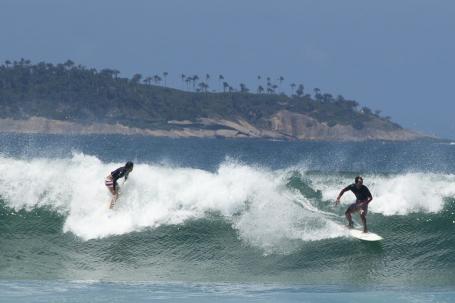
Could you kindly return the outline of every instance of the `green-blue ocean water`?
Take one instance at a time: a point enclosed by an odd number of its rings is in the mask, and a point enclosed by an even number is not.
[[[84,281],[80,299],[88,291],[101,292],[130,285],[144,295],[151,292],[178,289],[191,298],[198,297],[200,283],[216,294],[221,287],[223,294],[240,284],[252,298],[276,301],[282,293],[288,302],[296,299],[295,292],[307,294],[310,302],[339,299],[342,303],[352,299],[351,292],[375,290],[365,295],[373,300],[395,297],[395,291],[420,292],[419,298],[424,301],[453,299],[455,280],[455,148],[450,142],[428,141],[405,143],[383,142],[344,143],[322,142],[285,142],[254,140],[171,139],[141,137],[97,136],[1,135],[0,142],[0,295],[19,303],[23,298],[14,291],[28,288],[32,297],[35,289],[63,287],[68,294],[75,291],[74,281]],[[356,175],[362,175],[374,198],[369,207],[368,224],[370,230],[384,237],[383,242],[369,243],[350,238],[345,227],[344,211],[355,198],[350,192],[343,195],[341,206],[335,206],[334,201],[340,190],[351,183]],[[121,195],[114,211],[107,210],[109,195],[104,185],[104,176],[129,160],[135,161],[134,171],[121,187]],[[43,301],[59,301],[59,296],[44,293]],[[252,285],[269,285],[262,292]],[[239,301],[247,301],[242,290]],[[350,295],[330,297],[334,293]],[[360,220],[354,215],[358,228]]]

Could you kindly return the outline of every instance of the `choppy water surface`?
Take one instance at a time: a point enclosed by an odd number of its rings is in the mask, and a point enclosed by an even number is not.
[[[83,282],[84,290],[103,291],[113,283],[131,283],[142,294],[161,286],[184,290],[187,282],[197,294],[198,283],[209,283],[208,288],[230,287],[274,284],[272,292],[293,300],[291,288],[298,287],[302,293],[310,293],[308,285],[321,290],[316,299],[329,298],[331,293],[341,293],[379,287],[379,291],[365,294],[371,300],[399,289],[422,289],[420,300],[453,298],[455,279],[455,146],[441,142],[389,143],[385,142],[350,143],[245,141],[239,140],[157,139],[142,137],[100,136],[77,137],[59,136],[23,136],[1,135],[0,141],[0,279],[2,292],[14,301],[21,301],[13,290],[23,286],[33,292],[36,285],[53,287],[63,283],[66,294],[74,290],[74,283],[61,281],[100,281],[94,284]],[[366,243],[349,237],[345,228],[344,210],[353,200],[353,194],[345,193],[341,206],[335,207],[333,203],[340,190],[351,182],[360,173],[375,198],[369,208],[368,221],[370,230],[386,238],[381,243]],[[106,175],[129,159],[135,162],[134,170],[125,185],[120,182],[122,193],[114,212],[107,209],[109,195],[103,183]],[[264,299],[274,301],[273,296]]]

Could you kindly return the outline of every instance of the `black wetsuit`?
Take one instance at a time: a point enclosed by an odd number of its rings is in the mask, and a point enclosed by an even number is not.
[[[372,196],[369,190],[366,186],[362,184],[359,189],[356,185],[357,184],[352,184],[348,186],[342,191],[352,191],[356,197],[357,202],[362,202],[366,200]]]
[[[348,208],[345,213],[347,219],[349,223],[349,227],[352,228],[353,224],[351,213],[353,212],[360,211],[360,216],[362,220],[364,227],[364,232],[367,232],[366,217],[368,210],[368,202],[367,201],[372,199],[372,196],[368,188],[362,184],[360,187],[357,187],[356,184],[352,184],[343,189],[343,192],[348,191],[352,191],[356,197],[356,202],[352,203]]]
[[[129,173],[129,172],[127,168],[125,167],[121,167],[111,172],[111,173],[113,184],[113,186],[114,190],[115,190],[118,184],[117,185],[117,180],[123,177],[125,177],[125,179],[126,181]]]

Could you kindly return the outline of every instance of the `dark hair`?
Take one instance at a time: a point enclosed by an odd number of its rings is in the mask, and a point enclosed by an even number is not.
[[[125,164],[125,167],[128,169],[132,169],[134,165],[133,162],[129,161]]]
[[[355,183],[357,184],[359,180],[362,180],[363,182],[363,178],[361,176],[357,176],[356,178],[355,176]]]

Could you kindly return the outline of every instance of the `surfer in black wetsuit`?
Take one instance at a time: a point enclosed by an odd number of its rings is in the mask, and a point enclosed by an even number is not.
[[[367,187],[363,185],[363,178],[358,175],[355,179],[355,183],[348,186],[341,191],[338,196],[336,200],[336,205],[340,203],[340,199],[346,191],[352,191],[356,197],[356,202],[352,203],[348,208],[345,213],[345,215],[348,221],[348,227],[353,229],[353,223],[351,213],[359,211],[360,215],[364,228],[364,233],[368,232],[366,221],[366,217],[368,209],[368,204],[373,200],[371,193]]]
[[[119,193],[119,185],[117,184],[117,180],[123,177],[127,180],[129,174],[133,169],[134,164],[130,161],[128,161],[125,165],[125,166],[119,168],[113,171],[106,177],[105,182],[106,187],[107,187],[113,196],[110,202],[109,208],[112,209],[118,197]]]

